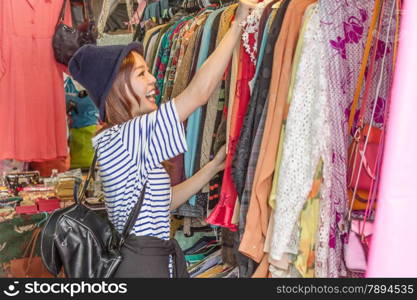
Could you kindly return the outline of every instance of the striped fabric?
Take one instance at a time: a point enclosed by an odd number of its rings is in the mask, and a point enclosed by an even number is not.
[[[171,191],[170,178],[160,163],[187,151],[187,148],[183,126],[179,119],[174,102],[170,101],[161,105],[157,111],[135,118],[125,123],[113,127],[96,136],[93,140],[94,145],[98,150],[99,174],[103,183],[103,187],[109,218],[117,230],[121,232],[134,205],[138,200],[145,181],[148,180],[143,204],[138,218],[131,233],[139,236],[146,235],[168,240],[170,236],[170,213]]]

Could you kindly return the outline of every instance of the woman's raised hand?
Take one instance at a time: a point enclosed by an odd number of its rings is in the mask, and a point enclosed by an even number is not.
[[[253,0],[240,0],[239,3],[239,5],[235,13],[235,19],[234,19],[237,24],[239,24],[246,19],[246,17],[250,14],[251,10],[255,8],[258,2],[259,1]]]

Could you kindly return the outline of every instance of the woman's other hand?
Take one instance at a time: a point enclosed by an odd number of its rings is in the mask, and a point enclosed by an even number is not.
[[[209,183],[212,178],[220,171],[224,170],[225,166],[226,156],[226,147],[224,144],[219,150],[213,159],[209,162],[195,174],[189,178],[185,181],[177,185],[172,187],[172,198],[170,210],[174,210],[175,209],[184,203],[192,196],[198,193],[205,185]]]
[[[226,155],[226,145],[223,145],[216,154],[212,161],[211,161],[214,167],[217,171],[218,172],[223,171],[225,167]]]

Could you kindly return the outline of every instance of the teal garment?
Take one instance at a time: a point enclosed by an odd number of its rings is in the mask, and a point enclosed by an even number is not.
[[[226,7],[222,8],[214,11],[208,16],[204,26],[202,40],[202,42],[200,46],[199,55],[197,65],[197,70],[200,68],[207,58],[209,54],[208,52],[209,50],[212,26],[214,21],[216,17],[226,9]]]
[[[156,103],[159,107],[161,100],[163,94],[164,86],[164,81],[166,69],[168,64],[171,50],[172,42],[171,38],[174,32],[180,24],[187,21],[193,17],[188,16],[188,17],[183,18],[171,26],[163,36],[161,40],[161,46],[157,55],[156,70],[155,74],[156,82],[158,90],[159,91],[156,97]]]
[[[198,107],[190,116],[187,121],[186,140],[187,140],[188,150],[184,155],[184,171],[186,178],[190,178],[193,174],[195,163],[196,156],[198,145],[198,136],[200,129],[201,122],[202,108]],[[214,11],[208,16],[204,25],[199,54],[197,62],[197,66],[196,71],[200,68],[207,58],[210,44],[212,27],[214,21],[217,16],[226,9],[226,7]],[[194,195],[188,200],[191,205],[196,205],[196,196]]]
[[[183,251],[187,249],[192,247],[195,244],[202,238],[206,236],[210,237],[214,237],[215,235],[214,231],[212,232],[203,232],[205,231],[199,232],[200,231],[193,232],[193,235],[189,237],[185,236],[184,232],[181,230],[177,230],[175,234],[175,238]]]
[[[169,44],[169,38],[177,26],[181,21],[178,22],[171,26],[164,34],[161,39],[161,40],[156,59],[156,66],[154,76],[156,78],[156,82],[158,93],[155,100],[159,107],[163,86],[164,76],[167,65],[169,58],[170,49]]]
[[[166,19],[169,18],[169,0],[161,0],[159,1],[160,7],[160,13],[162,17]]]
[[[267,21],[262,38],[261,46],[258,52],[258,55],[256,69],[255,74],[252,80],[251,79],[251,84],[254,83],[258,75],[258,74],[265,51],[267,41],[270,28],[270,26],[272,19],[272,14],[270,14]]]

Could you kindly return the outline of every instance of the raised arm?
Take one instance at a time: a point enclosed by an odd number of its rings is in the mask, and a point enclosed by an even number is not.
[[[252,0],[240,0],[240,4],[236,12],[235,19],[227,33],[214,51],[208,58],[197,72],[185,90],[175,98],[176,107],[181,121],[185,121],[192,112],[197,108],[207,103],[209,98],[222,77],[232,56],[233,50],[241,35],[241,28],[238,24],[246,18],[249,13],[250,9],[256,5],[256,1]]]

